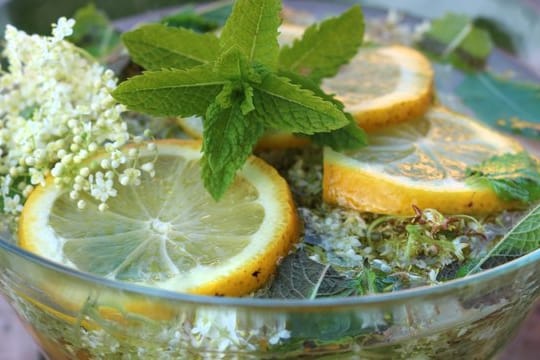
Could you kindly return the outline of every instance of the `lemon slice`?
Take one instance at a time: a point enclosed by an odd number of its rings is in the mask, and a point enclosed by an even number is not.
[[[203,186],[200,176],[200,143],[193,141],[168,140],[157,142],[157,153],[141,146],[139,162],[154,161],[155,177],[143,174],[140,186],[116,186],[117,196],[108,200],[109,209],[104,212],[98,210],[98,203],[89,197],[84,199],[88,204],[84,210],[79,210],[67,191],[58,187],[49,179],[45,186],[39,187],[31,194],[23,210],[19,225],[19,243],[23,248],[64,265],[111,279],[176,291],[212,295],[244,295],[261,286],[274,271],[280,258],[286,255],[298,236],[298,220],[288,186],[274,169],[258,158],[251,157],[228,191],[219,202],[213,200]]]
[[[413,119],[424,114],[431,105],[433,96],[433,82],[434,74],[429,60],[422,54],[414,49],[398,45],[381,47],[362,47],[349,63],[341,68],[336,76],[323,81],[322,87],[326,92],[335,94],[337,99],[344,103],[345,110],[353,114],[360,126],[369,131],[388,125]],[[304,27],[293,24],[283,24],[280,29],[280,44],[289,44],[303,35]]]
[[[343,102],[346,110],[354,116],[360,126],[369,132],[387,125],[403,122],[423,115],[431,105],[433,96],[433,71],[429,60],[417,50],[403,46],[396,45],[383,47],[362,48],[349,64],[343,67],[335,77],[324,80],[322,86],[325,91],[336,94],[336,98]]]
[[[500,200],[491,189],[473,187],[465,182],[465,171],[468,166],[476,164],[495,155],[519,151],[520,147],[513,141],[463,115],[451,112],[441,107],[431,109],[424,117],[380,130],[371,134],[370,145],[358,151],[345,154],[328,149],[324,149],[323,182],[323,196],[327,202],[363,211],[387,214],[413,214],[412,204],[422,208],[434,208],[444,213],[489,213],[511,207],[516,204]]]

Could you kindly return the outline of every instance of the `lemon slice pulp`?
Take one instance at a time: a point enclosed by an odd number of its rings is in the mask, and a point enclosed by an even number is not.
[[[323,89],[330,93],[335,93],[337,98],[345,104],[345,110],[353,114],[359,125],[367,131],[372,131],[387,125],[408,121],[424,114],[431,105],[433,96],[433,72],[429,60],[419,52],[411,48],[396,45],[383,47],[363,47],[348,65],[344,66],[334,78],[323,80]]]
[[[158,142],[157,153],[142,147],[139,160],[143,162],[155,160],[155,176],[143,175],[139,186],[116,186],[119,194],[108,201],[109,209],[103,212],[98,210],[98,203],[89,197],[85,198],[88,205],[84,210],[79,210],[67,191],[58,187],[50,180],[31,194],[23,211],[19,227],[19,241],[23,248],[65,265],[111,279],[176,291],[213,295],[242,295],[252,291],[264,283],[275,269],[280,258],[286,255],[298,234],[298,222],[288,186],[275,170],[261,160],[253,157],[247,163],[229,190],[219,202],[214,201],[203,187],[200,177],[200,151],[198,142],[170,140]]]
[[[413,214],[412,204],[422,208],[435,208],[444,213],[490,213],[514,206],[511,202],[502,201],[491,189],[477,188],[466,183],[465,178],[465,171],[468,166],[477,164],[493,156],[519,151],[520,147],[512,140],[503,136],[467,117],[449,111],[441,107],[434,107],[423,118],[385,128],[371,134],[369,146],[355,152],[339,153],[327,148],[324,153],[323,196],[327,202],[363,211],[387,214]]]

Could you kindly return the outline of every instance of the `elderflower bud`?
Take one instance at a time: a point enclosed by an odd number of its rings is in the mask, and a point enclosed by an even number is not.
[[[78,209],[82,210],[85,209],[87,204],[86,201],[82,200],[79,200],[77,203],[77,205]]]

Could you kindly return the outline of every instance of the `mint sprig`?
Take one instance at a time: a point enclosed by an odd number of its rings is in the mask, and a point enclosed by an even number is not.
[[[280,22],[281,0],[237,0],[219,38],[211,34],[201,35],[185,29],[173,29],[158,24],[145,26],[124,35],[123,39],[134,61],[150,71],[125,81],[112,93],[115,98],[133,110],[161,116],[200,116],[204,117],[202,174],[205,186],[217,201],[232,182],[237,171],[242,167],[258,140],[268,128],[316,136],[316,142],[340,149],[360,146],[366,143],[363,134],[349,114],[344,113],[343,104],[321,90],[318,84],[323,77],[335,74],[356,52],[363,38],[363,15],[357,6],[339,17],[327,20],[319,26],[315,26],[300,40],[280,51],[277,39]],[[305,69],[292,60],[296,57],[304,59],[310,70],[307,78]]]
[[[306,29],[302,38],[294,41],[292,45],[283,47],[279,55],[279,65],[282,70],[295,72],[310,78],[313,82],[320,83],[323,78],[335,76],[342,65],[346,64],[356,53],[362,42],[364,27],[362,11],[359,7],[353,7],[339,17],[331,18],[320,24],[314,24]]]

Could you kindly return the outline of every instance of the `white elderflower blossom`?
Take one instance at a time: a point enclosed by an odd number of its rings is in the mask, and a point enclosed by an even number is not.
[[[137,169],[114,171],[128,162],[128,158],[119,149],[133,138],[128,133],[126,122],[120,116],[125,109],[114,100],[110,93],[116,86],[116,79],[112,71],[104,68],[83,51],[63,39],[72,34],[75,21],[71,19],[61,18],[53,26],[52,37],[30,35],[10,25],[6,26],[4,57],[8,65],[0,75],[0,177],[2,192],[0,201],[4,206],[4,211],[16,214],[20,211],[32,187],[44,183],[47,176],[52,176],[56,184],[73,187],[70,192],[72,200],[79,199],[80,192],[86,192],[102,204],[99,208],[104,210],[107,199],[116,196],[115,182],[138,184]],[[95,173],[92,177],[85,161],[95,155],[103,146],[106,154],[100,165],[106,165],[91,170]],[[84,208],[87,202],[79,200],[79,208]],[[126,168],[134,168],[127,163]]]
[[[66,37],[71,36],[73,33],[73,27],[75,24],[75,20],[73,19],[66,19],[65,17],[61,17],[60,19],[59,17],[57,24],[53,24],[53,28],[52,33],[55,40],[58,41],[62,40]]]

